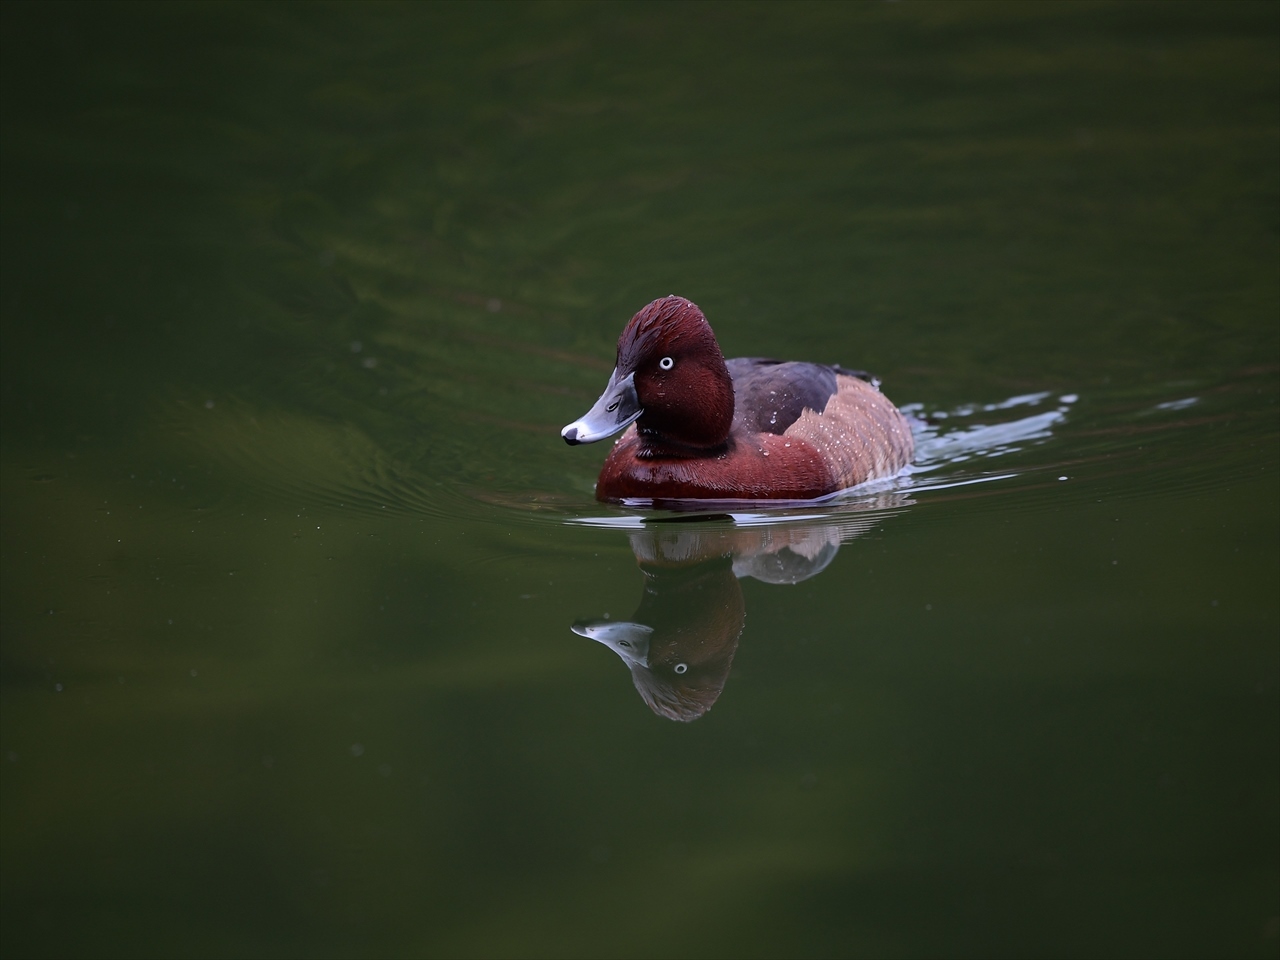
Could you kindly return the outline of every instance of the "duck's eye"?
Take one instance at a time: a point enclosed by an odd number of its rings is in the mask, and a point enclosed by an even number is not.
[[[674,360],[670,357],[664,357],[659,361],[659,366],[662,370],[667,371],[671,370],[674,365]]]
[[[679,663],[673,668],[677,674],[684,674],[688,668],[687,664],[683,663]]]

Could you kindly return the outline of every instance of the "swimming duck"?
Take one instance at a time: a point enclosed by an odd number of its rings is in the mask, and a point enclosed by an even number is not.
[[[563,428],[562,437],[571,445],[598,441],[624,430],[603,465],[595,491],[601,501],[660,500],[810,500],[901,471],[913,459],[914,445],[909,421],[880,391],[870,375],[836,366],[755,358],[724,359],[711,327],[698,305],[675,295],[655,300],[636,313],[619,336],[616,365],[601,396],[586,415]]]

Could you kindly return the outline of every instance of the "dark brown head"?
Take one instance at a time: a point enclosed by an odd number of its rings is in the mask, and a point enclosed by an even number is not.
[[[619,339],[617,366],[622,376],[634,372],[635,392],[644,411],[636,423],[643,437],[651,443],[703,448],[720,446],[728,437],[734,413],[733,385],[714,334],[702,311],[692,301],[673,295],[652,302],[634,316]]]
[[[726,443],[734,414],[733,384],[713,332],[701,310],[689,300],[674,295],[653,301],[633,316],[619,339],[616,367],[601,398],[586,416],[563,429],[562,434],[569,444],[600,440],[634,421],[647,445],[653,452],[677,455],[686,450],[698,454]]]

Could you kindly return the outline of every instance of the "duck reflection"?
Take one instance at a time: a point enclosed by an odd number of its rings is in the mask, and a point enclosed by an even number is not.
[[[629,534],[631,547],[645,579],[639,606],[629,620],[594,619],[577,621],[572,631],[610,647],[629,668],[637,691],[655,714],[687,723],[705,714],[721,697],[747,616],[740,578],[749,577],[771,584],[794,584],[818,574],[830,564],[842,544],[882,521],[885,515],[843,515],[825,520],[744,525],[727,516],[716,522],[705,517],[694,523],[675,521],[651,522]],[[881,510],[907,502],[899,495],[879,499],[868,506]]]

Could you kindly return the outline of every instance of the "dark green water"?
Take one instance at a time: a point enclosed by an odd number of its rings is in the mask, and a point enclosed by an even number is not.
[[[1278,956],[1280,925],[1280,5],[1143,5],[583,6],[1,5],[0,481],[3,485],[0,630],[0,946],[6,956]],[[842,362],[878,372],[891,398],[930,418],[913,475],[821,508],[668,524],[591,499],[603,448],[566,448],[557,430],[587,409],[608,376],[618,331],[635,309],[673,291],[702,305],[727,353]],[[619,656],[579,634],[606,617],[649,624],[652,647],[685,656],[691,634],[715,649],[694,667],[715,706],[688,724],[648,709]]]

